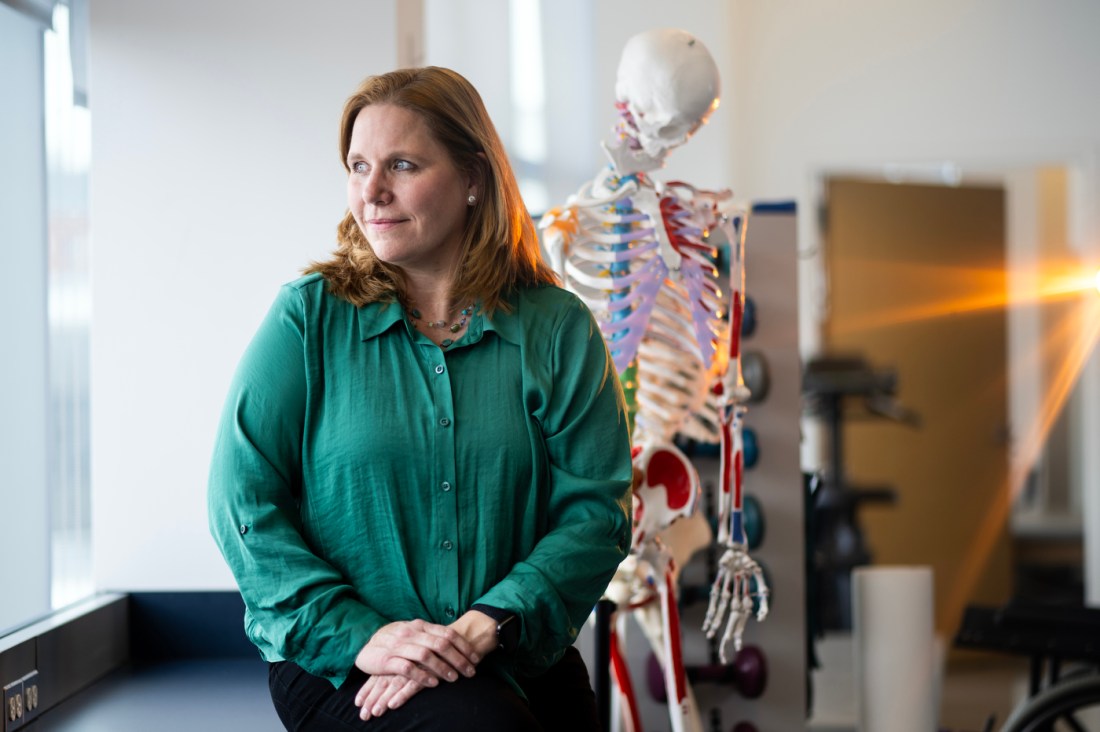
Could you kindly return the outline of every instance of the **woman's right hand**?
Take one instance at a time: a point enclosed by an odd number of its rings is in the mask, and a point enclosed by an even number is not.
[[[466,639],[452,628],[417,619],[410,621],[396,621],[380,628],[360,651],[354,665],[369,675],[394,675],[403,677],[426,687],[436,686],[440,680],[455,681],[459,675],[472,677],[480,657]]]

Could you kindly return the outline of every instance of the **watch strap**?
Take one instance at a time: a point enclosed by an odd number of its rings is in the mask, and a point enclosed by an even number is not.
[[[498,649],[504,653],[508,653],[514,650],[518,644],[520,632],[520,624],[516,614],[511,611],[480,603],[472,605],[471,609],[483,613],[497,622],[496,633]]]

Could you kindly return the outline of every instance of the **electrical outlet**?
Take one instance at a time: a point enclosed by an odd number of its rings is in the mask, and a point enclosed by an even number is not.
[[[29,723],[38,716],[40,707],[39,688],[39,674],[36,670],[29,673],[21,679],[23,691],[24,723]]]
[[[3,692],[3,732],[11,732],[22,727],[25,722],[25,715],[23,689],[23,683],[21,679],[4,686]]]

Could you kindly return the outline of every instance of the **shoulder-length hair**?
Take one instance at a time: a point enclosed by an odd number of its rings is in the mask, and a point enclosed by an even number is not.
[[[362,109],[373,104],[392,104],[413,111],[423,119],[431,134],[446,148],[457,167],[479,183],[479,197],[469,211],[463,236],[460,262],[452,283],[451,296],[460,302],[480,301],[484,312],[508,308],[503,298],[515,287],[555,284],[558,278],[542,260],[534,224],[523,202],[504,147],[476,89],[460,74],[442,67],[425,67],[398,70],[366,78],[345,104],[340,125],[340,154],[345,170],[355,118]],[[332,292],[358,306],[404,296],[405,282],[401,269],[379,260],[349,210],[337,228],[337,249],[330,260],[311,264],[305,271],[322,273]]]

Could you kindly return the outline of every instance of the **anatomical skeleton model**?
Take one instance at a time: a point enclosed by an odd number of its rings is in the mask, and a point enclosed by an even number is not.
[[[683,665],[676,589],[680,566],[712,540],[709,524],[695,508],[700,491],[698,475],[690,461],[672,442],[677,434],[703,442],[721,442],[719,541],[723,550],[704,625],[708,638],[721,634],[719,649],[723,664],[729,642],[740,650],[742,633],[757,597],[759,621],[767,614],[767,589],[759,566],[748,555],[741,510],[741,425],[748,393],[741,378],[739,345],[744,294],[743,255],[744,212],[734,210],[730,191],[704,191],[682,182],[661,183],[648,175],[663,166],[669,150],[685,143],[718,105],[719,76],[715,62],[701,42],[683,30],[659,29],[632,37],[623,50],[616,86],[618,117],[613,140],[603,146],[612,163],[567,200],[565,207],[548,212],[540,224],[547,257],[568,288],[584,299],[596,318],[623,383],[633,420],[634,465],[642,475],[634,490],[634,530],[631,554],[621,565],[606,594],[618,607],[611,634],[612,675],[619,690],[614,725],[640,732],[641,726],[621,647],[626,630],[624,610],[633,613],[661,664],[674,732],[703,729]],[[730,245],[729,297],[720,290],[715,248],[708,242],[717,230]]]

